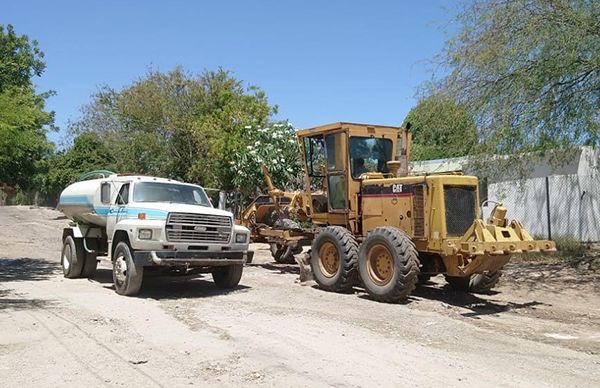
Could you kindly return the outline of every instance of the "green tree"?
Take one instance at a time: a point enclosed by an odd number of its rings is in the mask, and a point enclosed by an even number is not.
[[[422,98],[418,103],[409,113],[404,121],[404,126],[408,121],[412,125],[411,130],[413,137],[413,144],[411,152],[411,160],[428,160],[464,156],[474,153],[477,142],[477,132],[475,122],[465,106],[459,104],[443,96],[436,94]]]
[[[255,129],[249,125],[245,134],[246,146],[236,151],[230,161],[230,169],[234,174],[232,181],[233,185],[244,194],[249,195],[255,194],[258,188],[265,188],[264,176],[261,169],[261,163],[266,165],[272,178],[274,185],[279,188],[292,189],[300,186],[301,182],[299,178],[302,169],[299,157],[299,153],[295,130],[289,122],[281,122],[264,125]]]
[[[44,111],[45,99],[50,93],[36,95],[33,87],[31,77],[41,75],[45,65],[42,60],[43,54],[38,48],[35,40],[30,44],[27,36],[20,36],[16,35],[12,26],[8,25],[5,32],[4,27],[0,25],[0,181],[26,190],[32,186],[39,162],[52,151],[52,146],[46,139],[47,128],[52,127],[54,114]]]
[[[84,107],[82,118],[71,125],[71,132],[75,134],[87,132],[97,133],[115,153],[115,165],[118,170],[164,176],[181,179],[223,189],[233,189],[236,172],[229,163],[236,153],[247,146],[249,128],[258,128],[268,123],[271,115],[276,112],[276,107],[269,105],[264,92],[255,87],[246,88],[226,70],[207,71],[197,76],[188,73],[179,67],[169,72],[150,71],[147,75],[120,91],[105,87],[92,97],[92,102]]]
[[[114,154],[98,136],[96,133],[84,133],[76,137],[71,148],[59,152],[45,159],[40,167],[45,172],[40,175],[38,184],[43,194],[53,202],[57,201],[59,194],[66,186],[77,181],[78,177],[85,173],[93,170],[104,169],[112,170],[114,167]]]
[[[41,76],[45,68],[45,64],[43,60],[44,54],[39,48],[36,39],[30,42],[28,37],[25,34],[20,36],[16,34],[12,25],[6,25],[6,31],[4,26],[0,24],[0,92],[12,87],[25,88],[32,87],[31,79],[35,76]]]
[[[600,2],[592,0],[474,0],[467,2],[465,8],[457,15],[459,30],[447,43],[441,60],[448,68],[449,74],[440,84],[440,90],[466,106],[474,113],[480,137],[488,153],[509,154],[567,148],[573,145],[588,144],[599,145],[600,117],[597,110],[600,105]],[[564,153],[554,151],[552,158],[556,159]]]

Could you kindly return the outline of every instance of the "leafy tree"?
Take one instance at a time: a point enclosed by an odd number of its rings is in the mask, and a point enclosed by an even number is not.
[[[61,151],[45,159],[40,167],[43,172],[39,177],[39,185],[43,193],[54,202],[57,200],[60,193],[66,186],[77,181],[78,177],[85,173],[93,170],[104,169],[110,170],[114,168],[114,154],[95,133],[84,133],[75,138],[73,145],[70,149]]]
[[[261,168],[261,163],[266,165],[273,180],[274,185],[279,188],[292,188],[300,185],[299,175],[302,169],[299,157],[299,152],[294,127],[288,122],[266,124],[258,128],[254,128],[250,125],[246,127],[245,138],[247,146],[235,152],[230,162],[230,169],[234,174],[232,184],[244,194],[254,194],[258,188],[265,186],[263,174]]]
[[[44,55],[38,46],[38,42],[34,40],[30,42],[26,35],[19,36],[15,33],[12,25],[7,25],[5,30],[4,26],[0,24],[0,92],[12,87],[27,88],[32,85],[31,80],[34,76],[40,76],[45,68],[45,64],[43,60]]]
[[[51,93],[36,95],[33,86],[31,77],[41,75],[44,69],[43,54],[39,49],[36,40],[30,43],[27,36],[18,36],[10,24],[5,28],[0,24],[0,183],[5,183],[12,186],[17,186],[22,190],[30,188],[34,183],[34,178],[41,160],[52,152],[52,145],[46,140],[46,132],[48,127],[52,127],[53,121],[53,113],[44,111],[45,100]]]
[[[592,0],[471,0],[457,17],[460,27],[458,33],[449,40],[441,57],[442,63],[448,66],[449,74],[440,84],[440,90],[474,111],[480,136],[489,153],[507,154],[520,152],[541,151],[583,144],[599,145],[600,136],[600,116],[597,111],[600,104],[600,2]],[[564,153],[554,151],[552,158],[556,159]]]
[[[412,125],[411,130],[413,137],[413,144],[411,152],[411,160],[427,160],[465,156],[473,153],[477,144],[477,132],[475,122],[465,106],[458,104],[452,100],[440,95],[433,95],[422,98],[409,113],[405,119],[404,126],[408,121]]]
[[[276,107],[270,106],[264,93],[256,87],[244,88],[242,82],[234,78],[226,70],[206,71],[198,76],[187,73],[178,67],[168,72],[150,71],[147,75],[120,91],[105,87],[92,97],[92,102],[84,107],[82,118],[70,126],[73,133],[95,132],[114,151],[116,170],[144,173],[177,178],[223,189],[233,189],[236,173],[229,162],[236,153],[248,145],[248,128],[258,128],[268,123],[270,115],[276,112]]]

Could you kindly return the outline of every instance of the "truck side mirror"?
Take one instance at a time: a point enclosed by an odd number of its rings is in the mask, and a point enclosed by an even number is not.
[[[226,192],[222,191],[219,192],[219,197],[218,208],[222,210],[226,210]]]
[[[111,191],[110,184],[107,182],[103,182],[101,185],[101,202],[104,204],[108,204],[110,203]]]

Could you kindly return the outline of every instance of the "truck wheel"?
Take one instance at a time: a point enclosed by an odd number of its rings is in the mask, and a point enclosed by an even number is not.
[[[230,289],[234,288],[239,284],[243,271],[243,265],[239,264],[234,264],[236,265],[231,265],[219,267],[215,267],[212,271],[212,275],[215,285],[219,288],[226,289]]]
[[[302,252],[302,247],[295,247],[293,248],[279,244],[275,243],[270,243],[270,249],[272,256],[277,263],[284,264],[295,264],[294,255]]]
[[[378,227],[371,231],[363,242],[359,254],[359,268],[361,279],[367,291],[372,298],[379,301],[393,303],[405,300],[415,288],[419,273],[419,263],[417,251],[409,236],[400,229],[392,227]]]
[[[94,253],[85,252],[85,260],[83,265],[83,269],[81,275],[82,277],[91,278],[95,274],[97,267],[98,262],[97,259],[97,255],[94,251]]]
[[[116,292],[121,295],[129,296],[137,294],[141,288],[143,276],[143,266],[136,266],[133,260],[131,249],[126,242],[123,241],[118,243],[114,251],[113,266],[113,279]]]
[[[497,284],[503,272],[499,270],[482,274],[474,274],[470,276],[463,277],[445,276],[446,280],[451,287],[460,291],[485,294],[490,292]]]
[[[358,281],[358,273],[357,269],[358,257],[358,243],[352,234],[345,228],[338,226],[329,226],[322,229],[318,234],[312,243],[310,264],[315,280],[323,290],[340,292],[350,290]]]
[[[84,250],[81,241],[79,241],[79,245],[72,236],[67,236],[64,240],[61,255],[61,263],[63,270],[64,277],[69,278],[76,278],[81,276],[83,266],[85,259]]]

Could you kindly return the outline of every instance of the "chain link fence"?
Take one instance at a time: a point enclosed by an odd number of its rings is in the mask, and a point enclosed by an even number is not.
[[[487,188],[487,199],[501,201],[508,210],[508,219],[520,219],[529,232],[534,236],[546,239],[569,237],[585,243],[595,243],[600,242],[600,175],[557,175],[545,177],[528,179],[522,181],[499,182],[489,184]],[[493,208],[493,203],[482,209],[486,218]]]

